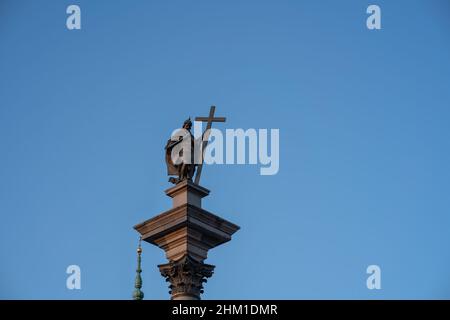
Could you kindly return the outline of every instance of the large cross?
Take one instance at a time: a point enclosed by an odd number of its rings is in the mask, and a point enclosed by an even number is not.
[[[210,131],[212,124],[212,122],[225,122],[227,118],[223,117],[214,117],[215,107],[216,106],[211,106],[210,110],[209,115],[208,117],[197,117],[196,116],[195,121],[207,122],[207,125],[204,134],[205,135],[202,139],[202,146],[201,151],[202,153],[201,158],[201,162],[198,166],[198,167],[194,182],[195,184],[199,184],[200,179],[203,165],[204,155],[204,151],[206,148],[208,142]]]

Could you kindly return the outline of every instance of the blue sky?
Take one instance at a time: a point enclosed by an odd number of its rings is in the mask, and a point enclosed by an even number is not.
[[[242,226],[231,242],[210,251],[207,263],[217,265],[215,273],[205,286],[204,299],[371,299],[450,298],[450,209],[449,197],[450,75],[449,14],[450,6],[446,0],[420,1],[140,1],[0,1],[0,298],[39,299],[129,299],[133,290],[138,236],[132,226],[170,208],[171,203],[163,192],[168,186],[162,149],[170,133],[189,116],[206,116],[210,105],[217,105],[217,114],[228,118],[219,128],[280,128],[280,172],[273,176],[260,176],[258,165],[220,165],[204,167],[202,184],[212,191],[204,203],[206,209]],[[155,266],[166,261],[162,250],[145,243],[143,255],[143,289],[147,299],[168,299],[167,285]],[[66,30],[66,7],[72,3],[82,7],[82,30]],[[382,12],[382,30],[370,31],[366,28],[367,5],[378,4]],[[366,268],[373,263],[382,269],[382,290],[366,289]],[[66,290],[66,267],[74,263],[81,267],[81,290]]]

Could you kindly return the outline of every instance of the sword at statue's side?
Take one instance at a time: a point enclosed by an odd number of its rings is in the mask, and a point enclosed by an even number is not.
[[[225,122],[227,118],[223,117],[218,117],[214,118],[215,106],[211,106],[209,116],[207,117],[197,117],[196,116],[195,121],[207,122],[207,125],[205,131],[202,136],[201,158],[201,162],[198,166],[195,178],[194,183],[198,185],[200,181],[201,174],[203,166],[204,156],[204,151],[206,148],[208,142],[209,136],[211,130],[212,122]]]

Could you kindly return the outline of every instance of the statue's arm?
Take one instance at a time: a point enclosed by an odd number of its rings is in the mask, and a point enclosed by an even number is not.
[[[182,141],[182,137],[180,136],[178,136],[178,140],[174,140],[170,139],[167,143],[165,147],[165,150],[169,149],[173,147]]]

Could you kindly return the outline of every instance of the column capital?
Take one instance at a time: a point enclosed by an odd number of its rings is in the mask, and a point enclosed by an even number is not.
[[[170,262],[166,264],[162,264],[158,266],[162,276],[166,278],[166,281],[170,283],[169,287],[172,300],[200,300],[200,296],[203,292],[203,283],[207,282],[207,278],[212,276],[215,266],[200,262],[192,258],[188,255],[185,255],[178,260]]]

